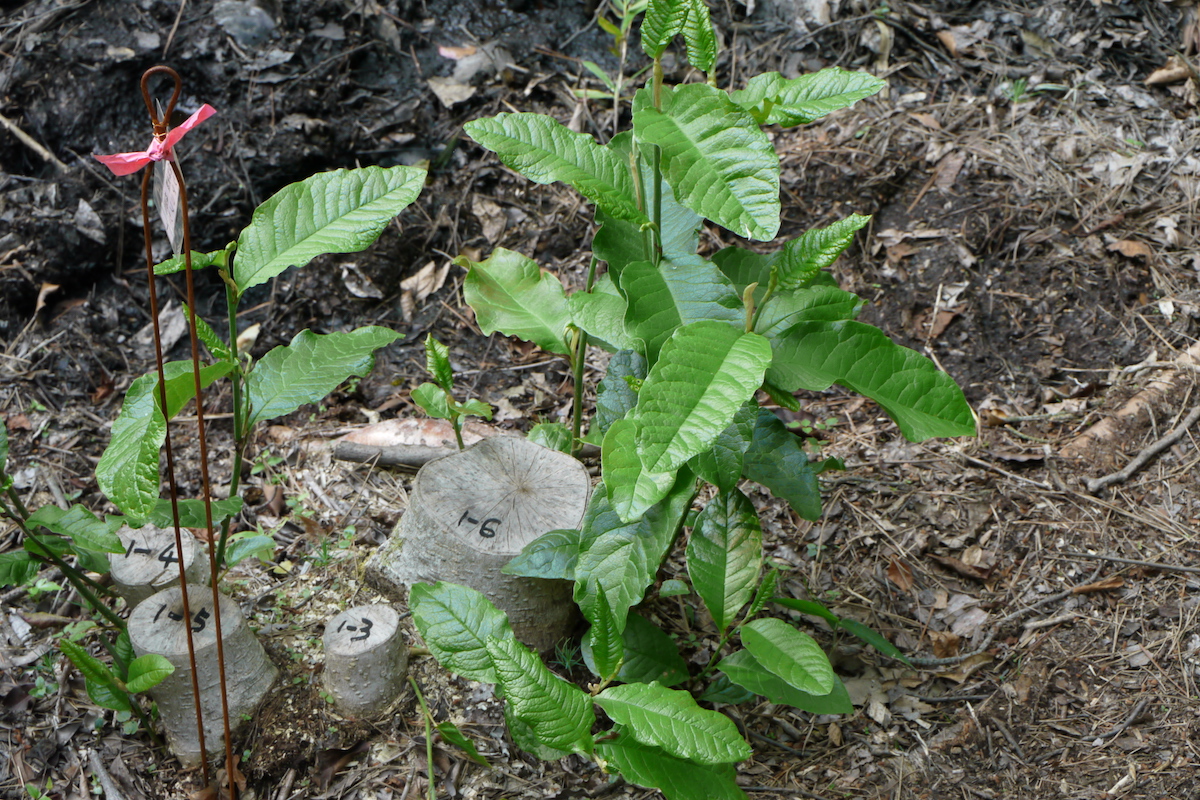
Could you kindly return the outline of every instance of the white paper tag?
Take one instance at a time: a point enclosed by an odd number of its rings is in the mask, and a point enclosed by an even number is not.
[[[174,255],[181,255],[183,246],[183,220],[180,211],[180,188],[172,165],[165,160],[155,165],[154,174],[154,199]]]

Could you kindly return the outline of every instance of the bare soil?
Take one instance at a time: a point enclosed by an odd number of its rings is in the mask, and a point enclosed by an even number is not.
[[[1195,434],[1186,432],[1127,479],[1092,493],[1085,481],[1122,467],[1196,407],[1197,238],[1196,9],[1190,2],[1133,4],[1081,0],[893,3],[882,19],[864,2],[777,2],[713,7],[724,44],[718,79],[736,85],[760,70],[805,71],[835,64],[888,76],[889,92],[810,127],[774,133],[784,168],[784,237],[856,212],[874,214],[872,226],[834,268],[842,284],[870,301],[863,318],[935,360],[962,385],[982,421],[978,439],[908,444],[875,405],[837,389],[801,398],[821,451],[845,459],[848,470],[825,478],[826,515],[810,524],[758,491],[771,558],[788,576],[781,589],[872,625],[916,660],[911,669],[805,619],[850,689],[857,713],[832,719],[772,705],[721,707],[741,725],[757,750],[738,775],[752,798],[1178,798],[1198,796],[1200,556]],[[7,4],[0,34],[0,312],[0,406],[12,438],[11,468],[27,506],[78,501],[111,512],[92,475],[127,385],[152,365],[134,337],[149,321],[136,179],[112,179],[89,155],[139,149],[150,137],[137,79],[148,66],[166,62],[183,75],[185,112],[207,101],[220,111],[181,146],[199,250],[223,247],[271,192],[317,171],[358,164],[431,163],[428,188],[368,252],[322,259],[258,289],[244,304],[238,329],[260,324],[257,357],[307,327],[321,333],[383,323],[407,336],[381,353],[374,373],[262,432],[252,451],[240,529],[264,528],[279,543],[272,564],[243,563],[225,578],[284,676],[239,743],[248,788],[257,798],[413,798],[425,791],[425,729],[411,697],[383,721],[343,720],[319,695],[323,622],[376,595],[361,582],[362,564],[404,511],[411,475],[332,460],[329,441],[369,421],[414,415],[407,392],[422,379],[424,333],[449,343],[464,391],[498,406],[499,426],[520,429],[563,413],[571,396],[566,364],[504,338],[482,338],[460,296],[461,269],[427,295],[404,280],[498,245],[525,252],[575,286],[589,258],[589,210],[574,194],[517,178],[461,134],[462,122],[508,109],[541,111],[604,138],[614,127],[609,107],[577,101],[570,90],[595,84],[577,60],[618,65],[585,3],[316,0],[262,4],[263,15],[236,4],[40,0]],[[19,798],[31,783],[56,798],[86,797],[106,779],[110,797],[182,797],[199,779],[88,700],[80,678],[52,647],[60,626],[82,612],[68,592],[5,591],[0,640],[0,795]],[[542,763],[511,745],[492,689],[449,676],[427,657],[410,667],[437,717],[457,722],[493,765],[487,771],[439,740],[434,748],[438,797],[654,797],[576,758]],[[474,95],[448,108],[432,93],[429,78],[452,78],[457,63],[438,48],[488,45],[508,54],[467,80]],[[650,597],[642,611],[679,636],[685,657],[704,664],[715,641],[702,616],[690,626],[677,599]],[[212,471],[228,480],[228,396],[210,395]],[[183,494],[199,492],[193,425],[177,424]],[[199,312],[220,329],[223,298],[214,276],[201,275]],[[581,683],[589,679],[569,642],[553,668]],[[1176,55],[1182,79],[1146,85]],[[15,528],[0,528],[0,550],[21,546]],[[714,250],[732,237],[712,230],[702,244]],[[158,293],[177,301],[183,284],[170,279]],[[660,578],[684,577],[680,560],[669,560]]]

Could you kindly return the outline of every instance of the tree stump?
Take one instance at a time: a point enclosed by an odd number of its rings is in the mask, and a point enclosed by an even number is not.
[[[180,582],[174,531],[147,525],[137,530],[125,525],[117,533],[125,549],[124,554],[109,554],[110,572],[116,592],[125,599],[128,606],[133,608],[152,595]],[[182,536],[184,568],[189,584],[208,584],[209,564],[207,555],[193,536],[185,531]]]
[[[324,637],[325,660],[323,681],[326,689],[333,697],[339,711],[350,717],[372,717],[381,715],[404,691],[408,662],[408,646],[399,627],[400,616],[391,606],[377,604],[352,608],[334,617],[326,626]]]
[[[157,704],[172,750],[186,767],[199,764],[200,753],[180,587],[176,586],[153,595],[135,608],[128,621],[131,642],[137,656],[153,653],[163,656],[174,665],[176,671],[148,692]],[[277,676],[277,670],[267,657],[260,643],[247,625],[237,604],[225,596],[220,596],[220,611],[231,731],[235,731],[253,712]],[[188,584],[192,631],[207,753],[219,754],[224,746],[220,680],[211,589],[207,586]]]
[[[579,528],[592,486],[586,468],[573,457],[520,438],[503,436],[486,439],[462,451],[428,462],[418,473],[409,496],[409,505],[392,536],[366,564],[366,578],[382,593],[396,598],[400,588],[414,583],[444,581],[465,585],[480,591],[507,614],[517,638],[541,652],[548,651],[568,633],[576,618],[571,582],[504,575],[499,570],[528,543],[552,530]]]

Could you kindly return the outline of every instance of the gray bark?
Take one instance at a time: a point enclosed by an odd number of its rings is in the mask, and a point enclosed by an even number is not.
[[[336,616],[327,624],[323,640],[325,649],[324,684],[340,712],[351,717],[379,717],[404,691],[408,660],[408,646],[399,627],[399,615],[391,606],[378,604],[352,608]]]

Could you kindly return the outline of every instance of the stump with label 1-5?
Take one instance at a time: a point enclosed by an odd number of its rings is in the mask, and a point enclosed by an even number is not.
[[[191,624],[207,752],[213,756],[221,751],[223,739],[222,704],[212,592],[208,586],[189,584],[188,591],[191,620],[184,620],[181,589],[176,586],[153,595],[135,608],[128,621],[130,640],[137,656],[153,653],[163,656],[175,666],[175,672],[148,692],[157,704],[172,750],[186,767],[199,764],[200,752],[185,625]],[[219,601],[231,732],[250,717],[274,681],[278,671],[269,659],[234,601],[222,595]]]
[[[576,619],[571,582],[506,575],[499,570],[531,541],[552,530],[579,528],[592,486],[586,468],[573,457],[514,436],[488,438],[460,452],[430,461],[418,472],[409,495],[409,505],[392,536],[366,564],[366,578],[384,594],[396,597],[400,588],[414,583],[443,581],[474,587],[506,613],[518,639],[544,653],[569,634]]]
[[[399,627],[400,616],[390,605],[375,604],[348,609],[335,617],[327,624],[323,639],[325,654],[323,682],[340,712],[350,717],[376,717],[382,715],[404,690],[408,660],[408,646]]]
[[[125,599],[129,607],[133,608],[152,595],[179,583],[179,557],[173,531],[147,525],[137,530],[126,525],[117,532],[125,550],[122,554],[109,554],[110,572],[116,592]],[[191,534],[184,530],[182,537],[184,570],[189,584],[206,584],[210,578],[207,554]]]

